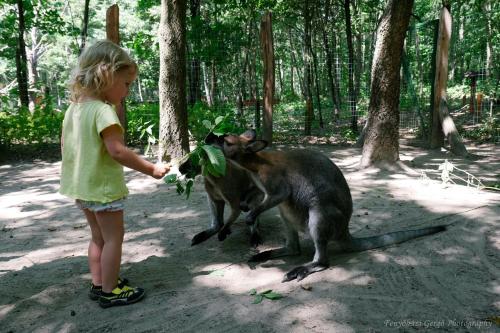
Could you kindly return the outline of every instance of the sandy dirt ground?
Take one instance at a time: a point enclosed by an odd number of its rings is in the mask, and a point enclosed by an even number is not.
[[[404,144],[400,151],[401,165],[391,171],[357,170],[361,152],[358,148],[327,145],[310,147],[324,153],[341,167],[350,185],[354,203],[354,212],[350,225],[352,233],[358,237],[411,228],[447,224],[447,231],[386,248],[351,254],[332,255],[329,269],[314,274],[299,282],[280,283],[285,272],[312,259],[312,246],[306,235],[302,236],[303,255],[251,265],[246,261],[255,252],[280,246],[283,240],[281,223],[276,209],[266,212],[260,220],[264,244],[255,249],[249,245],[249,233],[241,218],[234,226],[232,234],[222,243],[216,237],[191,248],[191,238],[209,225],[209,212],[201,180],[196,183],[194,192],[188,201],[177,195],[173,187],[128,169],[127,180],[131,193],[126,206],[126,232],[121,275],[147,290],[147,297],[139,303],[130,306],[102,309],[86,296],[90,279],[86,255],[89,233],[84,217],[71,201],[57,193],[60,163],[39,161],[0,165],[0,332],[423,332],[498,332],[500,311],[500,194],[461,185],[442,186],[438,167],[446,158],[488,183],[500,183],[500,163],[499,146],[489,145],[468,146],[472,159],[455,158],[443,151],[432,152]],[[252,288],[260,292],[271,289],[285,297],[253,304]]]

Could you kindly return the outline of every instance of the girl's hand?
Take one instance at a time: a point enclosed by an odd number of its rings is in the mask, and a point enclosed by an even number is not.
[[[162,178],[168,173],[170,169],[170,165],[166,164],[155,164],[153,172],[151,176],[157,179],[161,179]]]

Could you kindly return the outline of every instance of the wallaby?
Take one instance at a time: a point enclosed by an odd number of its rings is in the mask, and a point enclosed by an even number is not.
[[[263,261],[273,258],[300,254],[298,231],[308,231],[314,243],[315,253],[312,262],[295,268],[284,275],[283,282],[294,280],[299,281],[312,273],[326,269],[328,265],[327,244],[333,240],[339,252],[356,252],[391,245],[422,236],[436,233],[445,230],[445,226],[436,226],[414,230],[399,231],[366,238],[355,238],[350,234],[348,226],[353,207],[350,189],[340,169],[327,157],[319,152],[308,150],[262,151],[267,145],[266,141],[256,139],[256,131],[250,130],[239,136],[227,134],[224,138],[224,155],[242,170],[249,172],[254,183],[264,194],[264,198],[250,198],[251,208],[246,218],[247,224],[252,224],[256,217],[266,210],[278,205],[286,230],[286,247],[261,252],[251,257],[249,261]]]
[[[247,172],[236,167],[230,161],[226,165],[226,172],[225,176],[215,177],[209,174],[204,177],[204,181],[205,189],[207,193],[209,206],[211,214],[211,223],[209,228],[195,235],[192,240],[191,246],[201,243],[217,233],[220,241],[224,240],[231,232],[230,226],[236,221],[242,210],[247,211],[252,208],[252,203],[258,203],[262,201],[263,195],[254,185]],[[250,225],[250,244],[255,247],[262,243],[257,223]],[[201,169],[194,170],[194,166],[188,160],[179,166],[179,171],[183,174],[188,174],[195,175],[201,173]],[[205,143],[210,144],[222,149],[224,140],[223,137],[218,137],[210,133],[205,140]],[[224,222],[224,210],[226,203],[230,208],[230,214]]]

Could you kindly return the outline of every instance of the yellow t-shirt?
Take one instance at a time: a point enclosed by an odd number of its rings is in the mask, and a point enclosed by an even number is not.
[[[124,177],[123,166],[110,157],[100,134],[106,128],[117,123],[123,131],[118,117],[113,107],[101,101],[90,101],[88,102],[71,104],[64,117],[62,135],[63,142],[60,193],[69,197],[76,199],[106,203],[125,197],[128,193]]]

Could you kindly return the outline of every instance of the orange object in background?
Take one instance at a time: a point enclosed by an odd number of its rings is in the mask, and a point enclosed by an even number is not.
[[[483,94],[480,92],[479,91],[476,95],[476,104],[477,106],[476,111],[479,115],[481,112],[481,108],[482,104]]]

